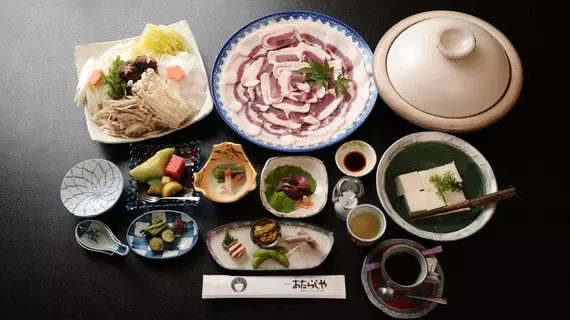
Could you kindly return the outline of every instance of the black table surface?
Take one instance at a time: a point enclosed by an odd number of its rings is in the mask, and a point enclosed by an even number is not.
[[[0,162],[2,167],[0,189],[0,302],[2,319],[42,318],[47,319],[280,319],[295,318],[306,319],[389,318],[368,301],[359,278],[362,262],[369,249],[355,247],[346,236],[345,225],[335,217],[330,201],[320,214],[307,220],[335,232],[335,245],[329,257],[319,268],[302,274],[346,275],[347,300],[201,300],[202,275],[232,274],[217,265],[207,251],[203,238],[207,231],[224,223],[270,216],[262,206],[257,192],[252,192],[238,203],[222,205],[203,199],[199,208],[186,210],[199,223],[201,239],[194,249],[180,258],[165,261],[144,259],[133,253],[123,257],[88,252],[75,243],[74,226],[81,220],[68,213],[59,199],[60,180],[73,165],[87,158],[105,158],[119,165],[127,182],[128,145],[105,145],[89,140],[82,109],[72,103],[76,82],[73,54],[75,45],[138,36],[146,23],[167,24],[185,19],[190,23],[209,72],[220,47],[236,30],[257,17],[278,11],[298,9],[314,10],[338,18],[358,31],[373,49],[388,28],[411,14],[438,9],[457,10],[478,16],[502,30],[518,50],[524,66],[525,83],[520,101],[505,119],[486,129],[460,136],[482,152],[493,167],[500,189],[515,184],[523,193],[522,199],[500,203],[490,223],[470,238],[444,244],[444,253],[438,257],[446,276],[444,295],[451,303],[447,306],[439,306],[424,318],[429,319],[561,318],[569,297],[565,251],[559,250],[565,241],[567,207],[561,205],[567,196],[568,176],[565,150],[564,110],[562,70],[567,68],[564,58],[561,10],[543,2],[370,0],[366,1],[237,1],[210,0],[206,1],[37,1],[3,0],[0,15]],[[203,141],[202,157],[208,157],[213,144],[228,141],[241,143],[258,171],[268,158],[281,154],[257,146],[239,138],[214,111],[200,123],[152,142]],[[368,119],[350,138],[369,141],[380,156],[398,138],[423,130],[396,116],[380,98]],[[124,211],[125,194],[111,211],[99,217],[124,241],[127,227],[137,214]],[[332,184],[342,176],[332,160],[338,145],[307,153],[324,161]],[[410,238],[430,247],[438,244],[414,237],[389,219],[384,239]],[[366,187],[364,202],[379,206],[373,172],[362,179]]]

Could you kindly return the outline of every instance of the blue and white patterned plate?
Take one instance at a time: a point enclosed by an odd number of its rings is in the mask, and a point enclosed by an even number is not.
[[[115,205],[121,195],[123,188],[123,178],[121,172],[115,164],[103,159],[90,159],[82,162],[74,166],[66,175],[62,181],[60,193],[61,199],[68,211],[77,216],[85,218],[97,216],[106,212]]]
[[[157,259],[166,259],[178,257],[186,253],[192,249],[198,240],[198,227],[195,221],[189,216],[182,212],[170,210],[158,210],[145,213],[133,221],[128,228],[126,237],[128,246],[137,254],[146,258]],[[164,250],[157,252],[151,251],[146,238],[141,235],[141,231],[160,217],[164,219],[171,227],[176,220],[182,220],[186,222],[187,228],[186,232],[175,236],[174,242],[170,243],[164,243]]]
[[[370,96],[363,111],[351,125],[333,135],[331,139],[314,145],[302,146],[286,146],[271,144],[249,135],[240,128],[232,119],[227,110],[223,105],[220,90],[220,85],[222,73],[225,64],[229,56],[235,49],[239,41],[251,34],[271,25],[283,23],[290,23],[295,21],[320,23],[334,29],[352,41],[362,54],[366,70],[372,75],[373,52],[365,41],[359,34],[346,24],[336,19],[323,14],[309,11],[287,11],[272,14],[260,18],[253,21],[237,31],[224,45],[221,49],[214,63],[211,80],[211,85],[216,109],[224,120],[234,131],[247,140],[255,144],[268,149],[287,152],[305,152],[323,148],[334,144],[346,138],[362,124],[371,112],[377,99],[378,93],[373,77],[370,75]]]

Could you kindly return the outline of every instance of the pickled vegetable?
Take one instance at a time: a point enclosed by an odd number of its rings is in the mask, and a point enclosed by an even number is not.
[[[162,239],[158,237],[154,237],[149,240],[149,245],[151,250],[156,252],[157,251],[162,251],[164,247],[164,243]]]
[[[166,230],[162,231],[161,236],[162,240],[167,243],[171,243],[174,241],[175,237],[175,232],[171,229],[164,229]]]

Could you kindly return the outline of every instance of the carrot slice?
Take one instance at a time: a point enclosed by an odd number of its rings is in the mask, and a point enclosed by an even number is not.
[[[170,79],[177,81],[179,81],[185,76],[185,72],[184,71],[180,66],[176,65],[175,66],[171,66],[167,67],[167,77]]]
[[[101,69],[97,69],[95,70],[94,70],[89,79],[89,84],[91,84],[93,86],[99,85],[102,81],[102,73],[103,73]]]

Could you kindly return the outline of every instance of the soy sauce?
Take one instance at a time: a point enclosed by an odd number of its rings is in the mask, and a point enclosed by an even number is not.
[[[386,273],[390,279],[398,284],[406,286],[414,284],[418,278],[421,272],[421,268],[419,263],[415,257],[407,253],[397,253],[387,258],[385,265]]]
[[[353,151],[349,153],[344,157],[344,165],[349,171],[353,172],[357,172],[363,170],[366,166],[366,160],[365,156],[361,153],[357,151]]]

